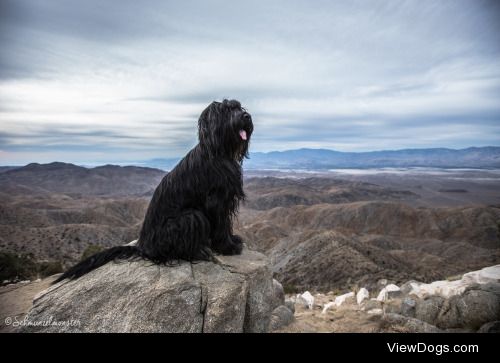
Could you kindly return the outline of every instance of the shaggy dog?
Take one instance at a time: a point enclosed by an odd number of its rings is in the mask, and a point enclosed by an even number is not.
[[[241,165],[248,152],[249,143],[253,128],[252,118],[237,100],[225,100],[221,102],[213,102],[200,115],[198,125],[199,142],[160,183],[154,193],[146,214],[137,244],[133,246],[117,246],[96,254],[81,262],[67,271],[54,282],[55,283],[67,278],[75,279],[113,260],[135,257],[145,258],[156,263],[166,263],[178,260],[209,260],[214,252],[226,255],[241,254],[243,240],[232,232],[232,221],[237,211],[239,203],[244,197]]]

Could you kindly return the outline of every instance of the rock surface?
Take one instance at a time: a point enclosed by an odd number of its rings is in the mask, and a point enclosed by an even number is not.
[[[500,321],[492,321],[481,326],[481,327],[478,331],[478,333],[500,333]]]
[[[453,296],[445,302],[437,318],[437,326],[444,328],[462,328],[479,329],[483,324],[500,319],[500,299],[493,293],[481,290],[470,290],[459,296]]]
[[[294,321],[294,313],[287,307],[283,305],[279,305],[276,309],[273,310],[271,318],[270,329],[272,331],[280,329],[288,325]]]
[[[450,298],[454,296],[463,294],[468,287],[475,284],[496,284],[500,283],[500,265],[496,265],[494,266],[486,267],[480,270],[470,272],[463,275],[461,279],[453,281],[441,280],[443,281],[436,281],[429,284],[423,284],[411,283],[408,293],[418,296],[420,298],[425,298],[429,296],[439,295],[445,298]]]
[[[272,308],[273,310],[282,305],[285,305],[285,295],[284,290],[282,284],[278,281],[274,279],[273,280],[273,287],[272,304]]]
[[[394,330],[407,333],[438,333],[443,331],[435,326],[414,318],[402,316],[403,315],[387,313],[383,316],[383,320],[385,324],[390,326]]]
[[[33,306],[26,318],[27,324],[19,329],[25,332],[268,332],[270,323],[273,299],[273,280],[268,259],[263,255],[254,251],[244,250],[241,256],[217,256],[214,262],[182,263],[172,266],[156,265],[144,260],[110,263],[85,275],[79,279],[71,281],[66,280],[51,287],[35,297]],[[42,324],[49,320],[58,324]],[[70,320],[79,324],[63,324]]]

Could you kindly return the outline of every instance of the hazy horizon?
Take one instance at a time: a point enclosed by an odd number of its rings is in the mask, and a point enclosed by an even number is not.
[[[109,160],[93,161],[89,160],[75,161],[65,159],[65,158],[54,160],[39,161],[35,160],[23,163],[10,163],[0,160],[0,167],[9,166],[19,167],[34,163],[42,164],[61,163],[65,163],[88,167],[93,167],[107,165],[130,166],[141,166],[152,167],[149,162],[158,161],[174,161],[179,160],[185,156],[183,155],[177,155],[170,158],[159,156],[146,159],[124,160]],[[250,161],[252,158],[252,154],[266,154],[278,152],[280,153],[304,150],[329,151],[343,153],[363,154],[383,152],[398,152],[410,150],[414,151],[425,150],[436,150],[443,149],[457,151],[470,149],[491,148],[495,148],[500,149],[500,146],[489,145],[480,147],[475,146],[471,146],[464,148],[457,149],[449,148],[416,148],[394,149],[388,149],[364,151],[357,152],[352,150],[348,152],[339,150],[320,148],[305,148],[281,150],[273,150],[265,152],[261,152],[255,151],[250,153]],[[418,166],[409,166],[405,168],[418,168]],[[461,167],[458,166],[449,168],[456,169],[460,169]],[[484,167],[478,167],[478,169],[484,169]],[[351,168],[355,169],[358,167],[354,166]],[[443,167],[434,167],[438,169]],[[245,160],[243,165],[245,168]],[[430,166],[427,168],[435,168]]]
[[[250,145],[253,152],[279,151],[302,148],[321,148],[349,152],[441,147],[457,149],[500,145],[500,3],[493,1],[317,1],[312,7],[308,1],[182,1],[56,1],[0,0],[0,165],[15,165],[56,160],[77,163],[100,163],[182,157],[197,141],[197,118],[210,101],[226,98],[238,98],[254,117],[255,131]]]

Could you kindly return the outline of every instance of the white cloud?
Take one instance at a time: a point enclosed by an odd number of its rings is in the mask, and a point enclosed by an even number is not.
[[[448,147],[495,144],[500,122],[500,45],[497,41],[500,15],[498,4],[491,2],[450,1],[431,2],[343,1],[317,1],[313,6],[307,1],[264,1],[254,2],[214,1],[101,3],[72,1],[34,3],[20,0],[8,3],[0,18],[2,53],[0,59],[0,162],[4,164],[26,159],[71,157],[76,161],[97,158],[92,149],[110,161],[148,157],[170,157],[184,154],[196,141],[196,117],[212,100],[226,97],[240,99],[253,115],[256,127],[252,147],[256,151],[302,147],[327,147],[350,151],[386,148],[443,146]]]

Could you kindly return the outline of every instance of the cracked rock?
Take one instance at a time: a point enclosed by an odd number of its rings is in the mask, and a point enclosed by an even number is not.
[[[217,256],[214,262],[200,262],[196,263],[182,262],[173,266],[157,265],[145,260],[111,262],[76,280],[65,280],[49,288],[35,297],[33,306],[18,331],[25,332],[268,332],[273,305],[273,280],[269,262],[265,256],[254,251],[244,250],[240,256]]]

